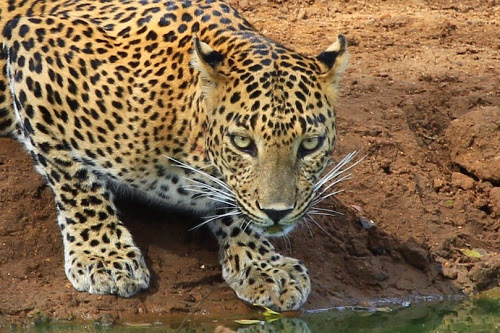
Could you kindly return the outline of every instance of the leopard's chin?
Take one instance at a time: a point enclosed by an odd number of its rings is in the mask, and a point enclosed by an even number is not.
[[[287,225],[275,224],[268,226],[261,226],[254,223],[252,223],[252,229],[259,234],[263,235],[265,237],[280,237],[284,236],[288,234],[293,230],[296,225],[296,223],[288,224]]]
[[[294,228],[296,224],[294,222],[293,224],[283,225],[274,225],[270,227],[266,228],[264,235],[268,237],[281,237],[286,235],[290,233]]]

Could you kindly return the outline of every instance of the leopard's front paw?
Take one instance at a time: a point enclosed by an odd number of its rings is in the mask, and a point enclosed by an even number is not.
[[[277,311],[296,310],[307,300],[311,290],[310,280],[307,272],[307,268],[298,260],[293,258],[285,257],[276,254],[274,261],[254,261],[249,264],[242,270],[240,274],[234,275],[226,280],[235,291],[238,297],[250,303],[265,306]]]
[[[150,279],[150,275],[142,255],[139,249],[135,247],[128,247],[127,249],[115,250],[103,255],[99,255],[93,254],[88,251],[68,251],[65,256],[65,269],[67,277],[75,288],[79,291],[86,291],[92,294],[116,294],[123,297],[129,297],[148,287]]]

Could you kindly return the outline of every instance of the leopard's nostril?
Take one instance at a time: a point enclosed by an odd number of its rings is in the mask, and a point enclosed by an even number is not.
[[[278,224],[281,219],[282,219],[291,212],[292,212],[293,209],[278,210],[272,209],[262,209],[263,212],[276,224]]]

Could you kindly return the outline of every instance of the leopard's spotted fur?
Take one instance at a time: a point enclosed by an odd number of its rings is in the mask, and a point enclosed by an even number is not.
[[[2,46],[0,85],[0,133],[13,135],[24,144],[54,192],[59,213],[58,222],[63,236],[66,275],[76,289],[93,293],[114,293],[127,297],[149,286],[150,275],[141,253],[117,215],[112,189],[119,186],[131,189],[162,203],[198,212],[216,211],[221,216],[208,223],[220,243],[223,275],[241,299],[283,310],[299,308],[310,294],[310,281],[305,267],[300,261],[278,254],[266,238],[270,234],[282,235],[292,229],[311,204],[315,183],[329,161],[336,140],[334,108],[337,82],[347,59],[346,42],[344,36],[317,57],[305,57],[261,36],[232,8],[218,0],[171,1],[166,0],[7,0],[0,3],[0,23]]]

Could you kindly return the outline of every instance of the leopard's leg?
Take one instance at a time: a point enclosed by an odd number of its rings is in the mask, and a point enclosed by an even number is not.
[[[70,97],[63,95],[64,89],[54,92],[51,87],[55,84],[48,73],[52,69],[47,57],[41,56],[40,44],[31,45],[29,50],[16,40],[3,40],[4,47],[3,52],[7,59],[6,72],[13,110],[19,130],[19,138],[34,158],[38,172],[46,178],[55,195],[58,211],[58,222],[63,238],[66,276],[77,290],[100,294],[114,293],[126,297],[130,296],[149,285],[150,276],[141,252],[135,244],[130,233],[119,219],[107,181],[112,174],[103,167],[99,163],[91,153],[89,145],[83,138],[76,141],[73,134],[78,127],[77,112],[64,102]],[[11,21],[9,29],[19,29],[23,26],[28,31],[25,36],[26,41],[33,34],[32,41],[36,40],[36,28],[29,28],[30,21],[25,18],[16,18]],[[53,67],[55,73],[63,73],[60,68]],[[82,148],[86,144],[88,148]]]
[[[106,184],[89,174],[85,175],[81,168],[74,177],[80,182],[87,182],[86,186],[76,182],[70,184],[66,183],[58,187],[56,197],[59,213],[58,222],[63,235],[65,260],[65,270],[68,277],[76,289],[93,293],[102,294],[115,293],[124,297],[128,297],[149,286],[150,275],[141,252],[134,242],[130,233],[118,218],[116,209],[112,199],[112,193],[106,188]]]
[[[44,131],[37,130],[38,123],[43,124],[43,118],[37,113],[27,117],[26,110],[38,110],[38,105],[29,104],[37,100],[21,97],[25,92],[21,85],[12,88],[16,113],[20,119],[20,139],[35,160],[37,170],[47,181],[54,193],[58,210],[58,224],[62,232],[64,248],[65,270],[67,277],[77,290],[97,294],[117,294],[124,297],[131,296],[140,290],[148,287],[150,276],[141,253],[135,244],[130,233],[118,218],[112,194],[108,187],[105,176],[98,175],[93,171],[92,162],[78,157],[78,152],[73,150],[68,142],[61,138],[60,133],[52,132],[51,127],[44,125]]]
[[[66,275],[74,287],[80,291],[86,291],[93,294],[117,294],[124,297],[128,297],[148,287],[150,276],[141,252],[134,242],[130,233],[117,216],[117,210],[113,202],[113,196],[103,180],[95,176],[90,169],[71,159],[65,158],[59,153],[55,159],[51,154],[39,152],[36,146],[30,149],[37,162],[37,170],[46,177],[55,194],[58,211],[58,222],[63,238]]]
[[[113,195],[107,187],[106,182],[94,175],[89,168],[60,153],[53,153],[41,152],[36,145],[29,148],[37,163],[37,170],[45,176],[55,195],[58,212],[58,222],[63,238],[66,275],[74,287],[80,291],[86,291],[93,294],[117,294],[124,297],[128,297],[148,287],[150,276],[141,252],[134,242],[130,233],[117,216],[117,210],[113,202]]]
[[[220,246],[220,262],[222,266],[223,277],[240,298],[252,304],[263,305],[281,311],[298,309],[306,300],[310,292],[310,281],[307,269],[302,262],[296,259],[284,256],[276,252],[272,244],[264,237],[250,228],[245,222],[237,218],[225,217],[212,222],[210,226],[217,238]]]

